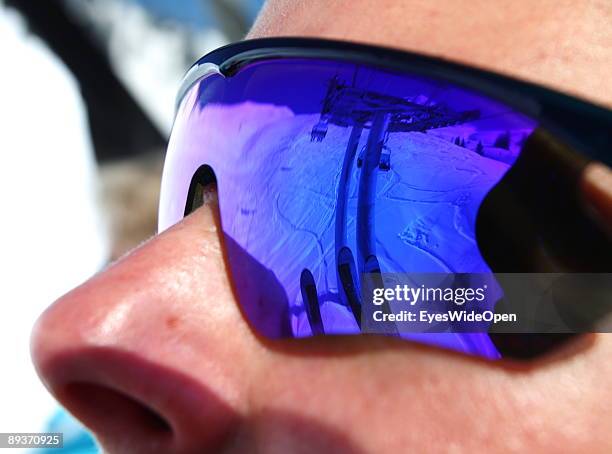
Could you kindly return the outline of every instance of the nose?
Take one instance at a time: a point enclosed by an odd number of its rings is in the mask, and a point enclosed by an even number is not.
[[[106,451],[124,453],[187,453],[218,452],[239,423],[242,406],[241,388],[250,378],[243,359],[257,354],[253,337],[237,308],[224,271],[225,267],[211,210],[205,207],[54,303],[40,318],[34,329],[32,340],[32,356],[38,372],[46,386],[63,405],[93,431]]]

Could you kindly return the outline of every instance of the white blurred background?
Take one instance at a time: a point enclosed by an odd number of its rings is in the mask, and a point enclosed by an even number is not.
[[[0,301],[4,308],[0,321],[0,356],[3,362],[0,395],[0,432],[64,431],[66,448],[52,452],[91,453],[98,451],[90,436],[51,398],[37,378],[29,357],[29,336],[36,318],[50,303],[155,232],[159,182],[167,138],[172,124],[177,89],[185,72],[196,59],[216,47],[243,38],[264,0],[0,0],[0,53],[3,62],[0,77],[0,204],[2,215],[0,219]]]

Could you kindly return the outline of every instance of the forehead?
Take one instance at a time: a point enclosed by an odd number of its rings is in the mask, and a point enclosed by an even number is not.
[[[248,37],[281,36],[305,36],[352,40],[412,50],[466,63],[540,83],[612,107],[612,79],[608,77],[612,62],[612,2],[605,0],[586,0],[573,2],[518,0],[508,3],[485,0],[460,1],[454,0],[335,0],[268,0]]]

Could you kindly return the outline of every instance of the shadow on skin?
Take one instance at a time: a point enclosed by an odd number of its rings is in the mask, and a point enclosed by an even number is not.
[[[595,344],[597,339],[595,335],[584,335],[575,337],[558,346],[553,350],[541,356],[527,360],[506,358],[495,361],[476,356],[471,356],[458,352],[424,344],[415,343],[400,339],[378,335],[363,334],[358,336],[324,336],[300,339],[271,340],[258,335],[260,342],[271,350],[288,355],[331,357],[339,357],[367,354],[374,352],[388,352],[399,351],[412,352],[421,355],[434,355],[447,357],[450,365],[452,361],[468,362],[481,367],[503,368],[511,372],[528,373],[555,363],[564,361],[574,356],[585,352]]]
[[[224,234],[224,258],[227,268],[233,271],[229,274],[240,276],[239,282],[232,279],[232,287],[236,300],[240,302],[241,311],[250,324],[254,325],[256,331],[269,338],[291,337],[291,330],[289,322],[288,302],[286,293],[274,273],[262,265],[243,249],[231,236]]]

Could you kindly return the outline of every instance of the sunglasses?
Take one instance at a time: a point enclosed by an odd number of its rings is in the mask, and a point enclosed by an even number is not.
[[[205,203],[208,189],[216,186],[224,247],[235,295],[246,318],[257,333],[269,338],[378,332],[489,358],[530,357],[544,353],[573,335],[569,332],[531,328],[518,331],[491,328],[490,320],[482,321],[484,312],[497,313],[513,289],[522,289],[529,276],[548,278],[556,273],[586,273],[607,283],[612,266],[612,244],[608,231],[592,219],[581,198],[579,188],[582,169],[593,160],[612,165],[612,111],[547,88],[456,63],[387,48],[345,42],[298,38],[267,38],[240,42],[215,50],[198,61],[187,74],[179,92],[177,111],[163,172],[158,230],[165,230]],[[453,307],[467,314],[465,298],[494,287],[496,291],[479,310],[481,324],[474,330],[453,322],[421,323],[414,329],[405,328],[398,315],[414,301],[436,306],[426,295],[440,296],[439,315]]]

